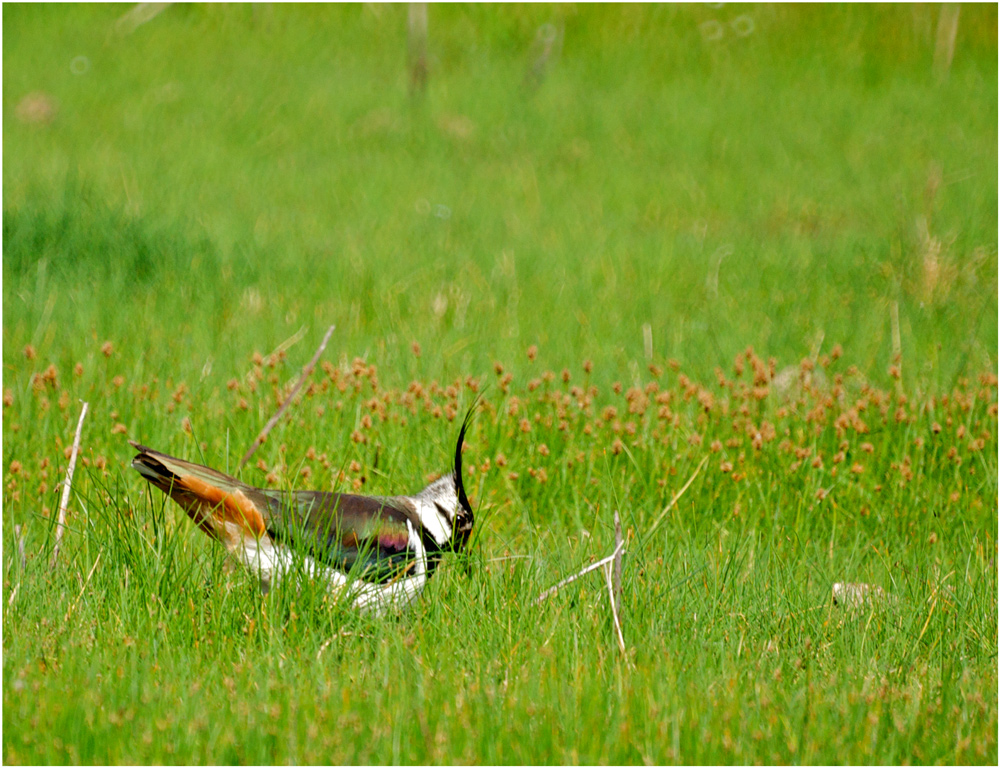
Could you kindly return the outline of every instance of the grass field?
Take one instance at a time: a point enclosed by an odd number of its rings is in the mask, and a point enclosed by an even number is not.
[[[997,711],[997,6],[962,6],[950,66],[935,65],[939,6],[431,6],[427,92],[408,92],[406,7],[172,6],[133,31],[116,24],[126,6],[3,6],[3,762],[8,763],[997,763]],[[465,453],[477,523],[467,564],[453,556],[407,613],[382,619],[356,614],[307,578],[265,596],[129,466],[128,439],[231,471],[288,392],[331,323],[338,327],[308,386],[241,476],[256,485],[410,493],[447,468],[463,409],[483,393]],[[535,607],[540,592],[612,551],[616,508],[625,526],[621,653],[601,573],[591,573]],[[82,400],[89,402],[61,554],[50,570],[58,504]],[[880,586],[884,595],[852,608],[830,600],[836,581]]]

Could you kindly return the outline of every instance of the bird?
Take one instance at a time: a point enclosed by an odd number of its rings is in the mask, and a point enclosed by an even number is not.
[[[456,444],[453,469],[413,495],[373,496],[305,490],[279,490],[254,487],[217,470],[170,456],[134,441],[128,441],[138,453],[130,464],[143,478],[173,499],[203,532],[223,545],[231,556],[257,578],[265,595],[298,563],[310,577],[327,581],[332,591],[348,594],[356,609],[377,614],[406,607],[420,594],[444,554],[466,549],[476,520],[462,480],[462,446],[475,406],[465,416]]]

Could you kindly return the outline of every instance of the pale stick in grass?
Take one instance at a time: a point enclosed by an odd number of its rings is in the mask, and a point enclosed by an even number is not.
[[[14,536],[17,546],[19,561],[22,572],[26,569],[26,562],[25,547],[23,535],[23,530],[21,525],[15,523],[14,530]]]
[[[614,623],[617,635],[618,644],[623,655],[626,651],[624,641],[615,601],[614,589],[612,583],[612,577],[613,563],[609,563],[604,570],[605,576]]]
[[[17,546],[19,558],[20,568],[22,575],[26,567],[26,560],[24,544],[21,525],[15,523],[14,530],[14,538]],[[8,609],[12,606],[19,588],[20,580],[12,588],[7,604]]]
[[[20,568],[22,575],[26,567],[26,560],[24,542],[22,532],[22,528],[19,524],[15,524],[14,529],[14,536],[17,546],[20,564]],[[12,606],[20,585],[19,579],[11,591],[7,604],[8,609]]]
[[[279,420],[286,409],[296,396],[307,378],[312,372],[327,344],[330,337],[335,329],[335,325],[331,325],[323,338],[312,359],[303,369],[299,380],[289,395],[282,403],[278,410],[267,423],[250,448],[239,463],[238,470],[241,470],[264,441],[271,430]]]
[[[662,522],[669,511],[673,508],[695,479],[709,458],[707,454],[699,464],[695,471],[680,490],[676,494],[660,515],[646,534],[643,540],[643,543],[649,539]]]
[[[50,568],[55,569],[65,528],[65,521],[75,466],[79,450],[83,422],[89,407],[89,403],[83,402],[80,416],[78,422],[70,456],[59,509],[54,548],[51,559]]]
[[[615,544],[617,554],[613,563],[614,587],[614,600],[616,608],[620,608],[622,600],[622,585],[621,581],[622,571],[622,559],[621,550],[623,542],[622,530],[620,518],[618,510],[614,510]]]
[[[537,605],[549,597],[561,588],[585,575],[610,563],[616,558],[621,549],[622,545],[618,544],[612,554],[584,568],[578,573],[564,579],[540,594],[532,604]]]

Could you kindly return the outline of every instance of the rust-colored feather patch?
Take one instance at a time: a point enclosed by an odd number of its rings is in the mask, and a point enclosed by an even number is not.
[[[192,494],[203,504],[211,508],[214,517],[221,518],[222,522],[231,522],[258,538],[265,534],[266,528],[262,515],[252,501],[240,489],[230,493],[192,475],[183,475],[178,478],[179,485]]]

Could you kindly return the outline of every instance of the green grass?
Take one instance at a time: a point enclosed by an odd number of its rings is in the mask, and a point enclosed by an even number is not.
[[[421,100],[407,94],[405,8],[173,6],[128,36],[112,31],[120,6],[4,6],[3,332],[3,758],[5,763],[997,763],[997,7],[963,6],[952,68],[943,83],[932,76],[936,7],[431,7],[429,89]],[[477,520],[468,573],[453,557],[406,614],[381,620],[355,614],[307,579],[264,597],[178,511],[130,470],[126,437],[221,469],[234,468],[332,322],[338,328],[306,392],[242,474],[249,483],[407,493],[447,467],[462,408],[485,392],[465,453]],[[619,653],[601,574],[586,576],[535,608],[540,591],[613,549],[612,510],[620,509],[627,534],[622,621],[627,653]],[[55,515],[81,399],[90,402],[59,568],[49,572]],[[562,30],[563,45],[537,89],[524,85],[537,28],[550,21]],[[890,599],[854,610],[831,604],[836,581],[881,585]],[[651,534],[655,520],[707,456],[694,482]],[[13,525],[23,526],[26,564],[19,561]]]

